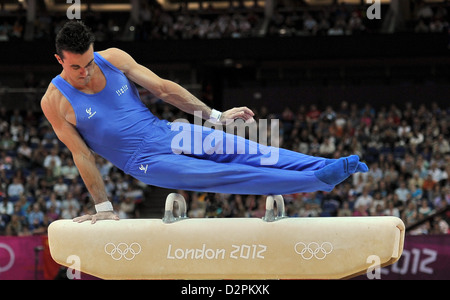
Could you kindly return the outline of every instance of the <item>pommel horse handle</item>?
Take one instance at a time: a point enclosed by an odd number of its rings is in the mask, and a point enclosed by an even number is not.
[[[179,220],[186,219],[187,219],[186,213],[187,213],[186,203],[184,197],[181,195],[176,193],[172,193],[167,196],[165,206],[165,212],[162,221],[167,224],[173,223]],[[173,210],[174,202],[177,202],[179,209],[179,217],[177,218],[174,217]]]
[[[263,218],[264,221],[268,222],[272,222],[286,217],[285,214],[285,209],[284,200],[282,196],[280,195],[268,195],[266,199],[266,212],[264,217]],[[276,203],[277,209],[277,216],[275,216],[274,209],[274,202]]]
[[[167,224],[173,223],[179,220],[187,219],[187,211],[185,199],[182,195],[175,193],[170,193],[166,199],[165,208],[165,212],[162,221]],[[267,222],[272,222],[281,219],[285,218],[285,209],[284,200],[281,195],[268,195],[266,201],[266,210],[265,217],[262,219]],[[179,209],[179,213],[180,217],[175,218],[173,213],[174,207],[174,202],[177,202]],[[277,209],[277,216],[275,216],[274,207],[274,203],[276,203]]]

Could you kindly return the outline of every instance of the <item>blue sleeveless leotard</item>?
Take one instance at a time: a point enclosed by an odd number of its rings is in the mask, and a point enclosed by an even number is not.
[[[88,146],[96,153],[108,160],[126,173],[145,183],[166,188],[220,193],[241,194],[290,194],[300,192],[310,192],[319,190],[330,191],[335,187],[320,181],[313,172],[323,167],[325,159],[311,156],[280,148],[268,147],[275,151],[259,151],[260,148],[269,148],[238,136],[216,131],[197,125],[173,123],[156,118],[141,101],[135,85],[120,71],[95,51],[93,58],[107,80],[103,90],[95,94],[86,94],[74,88],[59,75],[51,81],[71,104],[76,116],[76,128]],[[265,166],[260,163],[265,159],[276,153],[274,162]],[[233,145],[235,150],[231,154],[226,145]],[[180,136],[191,137],[180,140]],[[259,149],[256,152],[247,149]]]
[[[129,81],[125,75],[95,51],[94,60],[106,78],[106,87],[97,94],[86,94],[74,88],[59,75],[51,81],[57,87],[71,104],[76,116],[76,128],[87,144],[93,151],[99,154],[122,170],[129,158],[136,150],[149,131],[148,126],[158,120],[141,101],[137,90],[133,82]]]

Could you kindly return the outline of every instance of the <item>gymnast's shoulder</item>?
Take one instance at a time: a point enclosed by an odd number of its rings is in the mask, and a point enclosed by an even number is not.
[[[53,83],[50,83],[45,93],[41,99],[40,104],[45,116],[50,120],[61,117],[73,124],[76,122],[74,116],[73,110],[71,108],[69,103],[65,97],[56,87]]]
[[[103,58],[116,67],[124,73],[125,73],[132,67],[136,65],[136,62],[132,56],[123,50],[113,47],[102,51],[98,51],[97,53],[103,57]]]
[[[44,94],[41,99],[41,106],[44,105],[48,105],[53,103],[61,99],[61,97],[65,97],[63,95],[58,89],[52,82],[50,82],[45,93]]]

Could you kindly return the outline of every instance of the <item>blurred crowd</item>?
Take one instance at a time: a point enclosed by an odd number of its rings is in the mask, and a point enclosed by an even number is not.
[[[310,155],[333,158],[356,154],[370,166],[369,173],[356,173],[329,193],[319,192],[284,195],[287,215],[293,217],[373,216],[393,215],[402,219],[407,227],[425,219],[436,211],[445,210],[450,203],[450,150],[449,137],[450,107],[442,107],[432,102],[428,108],[424,103],[415,108],[410,102],[399,108],[396,104],[376,109],[368,103],[362,105],[343,102],[337,108],[330,105],[321,108],[313,104],[309,106],[301,105],[295,110],[287,107],[278,114],[269,113],[263,106],[258,112],[258,118],[280,120],[280,137],[279,146]],[[236,195],[186,193],[185,197],[191,201],[190,217],[263,217],[265,213],[265,197]],[[449,215],[445,214],[428,220],[412,230],[410,234],[449,234]]]
[[[301,193],[283,196],[286,203],[286,214],[291,217],[376,216],[390,215],[399,217],[409,226],[450,205],[450,150],[449,137],[450,107],[442,107],[435,103],[415,105],[408,103],[376,108],[367,103],[363,104],[343,102],[336,106],[299,105],[296,109],[287,107],[279,112],[269,112],[266,107],[254,108],[256,119],[279,120],[280,136],[278,146],[311,155],[333,158],[356,154],[369,165],[370,172],[354,174],[330,192]],[[82,214],[93,212],[93,204],[67,148],[59,142],[48,122],[41,112],[11,110],[1,107],[0,115],[0,235],[26,235],[46,233],[47,226],[53,221],[59,219],[70,219]],[[179,191],[188,202],[188,217],[264,217],[266,196],[202,193]],[[101,157],[97,157],[97,165],[105,181],[107,192],[120,218],[132,218],[141,217],[140,205],[144,202],[150,187],[126,175]],[[444,214],[428,220],[413,230],[411,234],[449,234],[449,214]],[[157,100],[148,107],[160,118],[172,120],[188,116]]]
[[[251,7],[243,6],[242,1],[237,7],[231,4],[229,8],[216,9],[210,3],[198,10],[186,10],[181,3],[179,10],[166,10],[156,1],[142,1],[137,20],[131,19],[129,12],[117,12],[101,13],[89,10],[82,13],[82,18],[94,31],[98,41],[124,40],[129,41],[146,41],[158,39],[194,39],[239,38],[269,36],[320,36],[351,35],[369,33],[383,33],[383,20],[388,19],[389,5],[382,5],[381,19],[368,19],[367,14],[368,5],[351,5],[343,3],[339,4],[314,6],[300,5],[288,5],[281,1],[276,7],[272,16],[267,18],[263,7],[258,6],[257,1]],[[20,7],[16,11],[10,12],[0,10],[3,21],[0,25],[0,41],[21,40],[48,40],[53,41],[57,31],[67,19],[66,15],[60,12],[56,13],[49,12],[44,9],[39,10],[31,29],[26,30],[26,10]],[[411,0],[411,16],[406,20],[402,20],[404,26],[398,26],[397,30],[420,33],[429,32],[449,32],[449,15],[450,5],[446,3],[429,3]],[[27,31],[28,37],[24,38]]]

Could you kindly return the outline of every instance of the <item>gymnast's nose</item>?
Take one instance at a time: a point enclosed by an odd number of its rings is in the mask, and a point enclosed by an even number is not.
[[[83,77],[87,77],[89,74],[89,72],[87,68],[80,68],[80,76]]]

